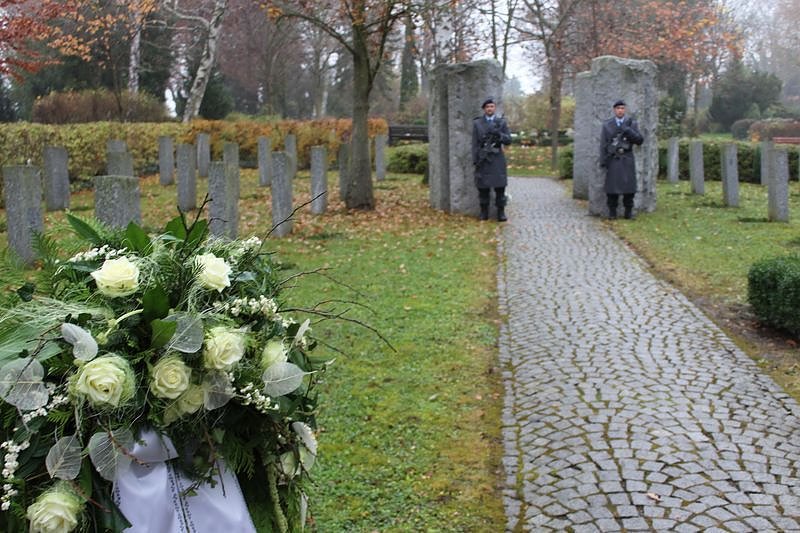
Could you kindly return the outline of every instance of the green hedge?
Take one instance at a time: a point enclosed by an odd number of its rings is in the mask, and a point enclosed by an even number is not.
[[[558,149],[558,159],[559,179],[571,179],[573,175],[573,171],[574,149],[572,145]]]
[[[787,256],[762,260],[754,264],[751,268],[748,275],[748,300],[755,314],[759,320],[770,326],[785,330],[796,335],[800,334],[800,267],[800,256]]]
[[[428,154],[429,144],[416,143],[393,147],[388,150],[388,154],[387,171],[395,173],[399,173],[426,174],[428,167]]]

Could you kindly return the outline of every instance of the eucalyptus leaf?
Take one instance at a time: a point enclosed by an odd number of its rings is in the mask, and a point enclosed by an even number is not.
[[[87,362],[95,358],[98,352],[98,346],[96,341],[92,336],[90,332],[79,326],[69,323],[64,323],[61,327],[61,333],[64,340],[73,346],[73,355],[75,359]]]
[[[310,328],[310,319],[306,319],[301,325],[295,334],[294,338],[292,342],[292,346],[295,346],[303,336]]]
[[[204,333],[202,320],[198,317],[188,313],[179,312],[171,315],[163,320],[177,323],[175,332],[167,345],[167,350],[175,350],[184,353],[196,353],[201,349],[204,341]]]
[[[17,359],[5,364],[0,370],[0,397],[8,403],[23,411],[35,410],[46,405],[49,399],[49,393],[42,380],[44,376],[44,369],[40,362],[28,356],[27,358]]]
[[[47,455],[45,463],[48,472],[52,478],[57,478],[65,480],[73,480],[77,478],[81,470],[82,458],[81,452],[82,448],[76,434],[59,439],[50,449]]]
[[[27,349],[32,350],[35,348],[38,341],[39,332],[34,328],[21,324],[13,324],[0,334],[0,362],[13,360],[22,352]]]
[[[222,407],[228,403],[235,393],[229,377],[225,372],[218,371],[208,373],[204,378],[202,385],[204,396],[204,406],[206,410],[213,410]]]
[[[297,366],[288,362],[276,362],[269,366],[261,376],[265,386],[264,391],[268,396],[275,397],[283,396],[295,391],[302,383],[305,373]]]
[[[135,442],[132,432],[128,429],[121,429],[113,431],[96,432],[89,441],[88,449],[90,458],[96,470],[100,476],[109,481],[113,481],[118,473],[127,470],[132,460],[129,452],[133,447]]]

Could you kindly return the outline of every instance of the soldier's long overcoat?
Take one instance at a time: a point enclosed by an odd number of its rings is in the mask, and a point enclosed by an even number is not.
[[[606,169],[605,190],[606,194],[629,194],[636,193],[637,189],[635,159],[633,152],[633,145],[642,145],[643,137],[639,131],[636,121],[626,116],[621,126],[617,126],[616,119],[612,117],[603,123],[601,136],[600,159]],[[615,139],[621,139],[625,142],[618,146],[625,147],[617,149],[613,144]]]
[[[483,114],[473,120],[472,143],[472,160],[475,170],[475,183],[478,188],[494,188],[507,186],[507,165],[503,150],[503,145],[508,145],[511,141],[510,131],[506,122],[502,117],[495,116],[494,120],[489,122]],[[479,154],[483,140],[490,131],[496,131],[499,135],[499,141],[496,145],[498,152],[490,154],[487,159],[481,160]]]

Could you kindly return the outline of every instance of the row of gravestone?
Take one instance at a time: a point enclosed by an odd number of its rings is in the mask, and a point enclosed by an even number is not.
[[[41,170],[31,165],[3,167],[8,246],[24,263],[31,263],[35,258],[34,234],[43,230],[41,204],[43,183],[47,210],[67,209],[69,204],[68,153],[61,147],[47,147],[44,151],[45,172],[43,180]],[[95,218],[112,227],[125,227],[130,222],[141,223],[139,180],[134,174],[132,157],[123,141],[112,140],[107,145],[107,176],[95,176]],[[239,146],[234,143],[224,143],[222,161],[209,161],[206,174],[208,178],[210,232],[214,235],[233,239],[238,236],[239,167]],[[273,230],[271,234],[278,237],[288,235],[292,229],[293,198],[292,183],[296,173],[296,153],[271,152],[269,139],[262,137],[259,141],[259,185],[271,186]],[[205,159],[207,140],[198,135],[198,150],[190,144],[178,144],[175,171],[170,172],[171,138],[159,139],[159,167],[167,170],[160,177],[161,184],[170,184],[173,173],[177,175],[178,206],[183,212],[196,208],[196,180]],[[311,212],[317,216],[327,210],[327,181],[328,159],[326,146],[313,146],[311,150]],[[341,143],[338,156],[340,197],[345,198],[350,180],[346,179],[350,146]],[[376,174],[380,180],[385,178],[384,160],[386,136],[376,136]],[[296,146],[293,136],[287,136],[285,146]],[[170,180],[163,178],[168,172]]]
[[[761,142],[761,184],[768,186],[768,220],[772,221],[787,222],[789,218],[789,161],[787,148],[776,146],[770,141]],[[726,206],[737,207],[739,203],[739,185],[737,144],[728,142],[721,147],[723,200]],[[705,195],[703,144],[699,139],[690,142],[689,161],[690,178],[692,194]],[[679,143],[677,138],[670,138],[668,142],[667,157],[667,180],[672,183],[679,182]]]

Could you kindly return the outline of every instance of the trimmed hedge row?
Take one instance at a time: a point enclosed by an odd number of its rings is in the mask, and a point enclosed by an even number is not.
[[[748,273],[748,300],[754,312],[760,321],[772,327],[785,330],[795,335],[800,335],[800,283],[800,256],[788,256],[765,259],[753,264]]]

